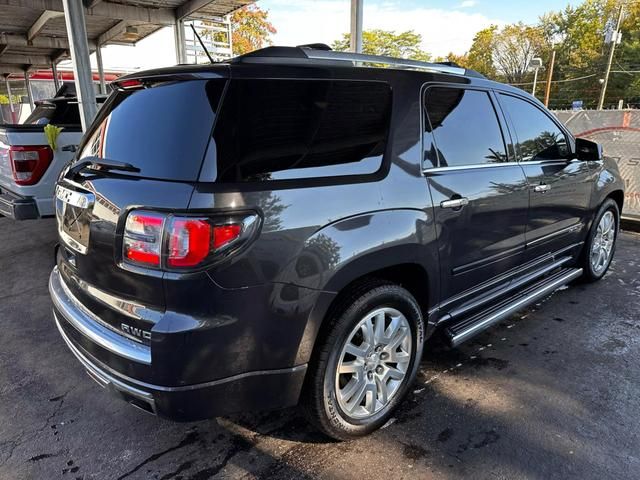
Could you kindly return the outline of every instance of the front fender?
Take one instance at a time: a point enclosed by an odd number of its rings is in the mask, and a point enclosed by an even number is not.
[[[597,162],[597,166],[591,204],[592,208],[594,214],[605,199],[616,191],[621,191],[624,195],[625,183],[620,173],[618,165],[615,160],[606,156],[602,162]]]

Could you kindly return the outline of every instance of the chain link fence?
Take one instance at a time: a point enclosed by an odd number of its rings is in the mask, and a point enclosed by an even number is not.
[[[575,136],[585,138],[600,143],[603,147],[605,155],[614,158],[618,164],[626,185],[625,202],[622,214],[627,218],[640,221],[640,110],[581,110],[579,111],[553,111],[556,115],[568,128]]]

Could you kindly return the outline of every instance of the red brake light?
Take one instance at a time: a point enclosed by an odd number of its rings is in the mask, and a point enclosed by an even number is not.
[[[137,210],[130,213],[126,219],[123,241],[123,259],[128,263],[155,268],[186,269],[197,267],[225,252],[229,252],[232,246],[239,246],[253,238],[259,226],[259,217],[254,214],[245,214],[224,218],[224,223],[218,223],[218,218],[176,216]]]
[[[214,236],[213,245],[216,250],[228,244],[236,239],[241,235],[242,229],[242,224],[228,224],[226,225],[220,225],[214,226]]]
[[[168,236],[169,240],[169,254],[167,260],[167,264],[171,267],[188,267],[195,266],[202,262],[211,253],[212,241],[211,226],[206,219],[174,218],[170,224]]]
[[[35,185],[42,177],[48,168],[53,158],[53,152],[50,147],[46,146],[9,146],[9,152],[10,162],[15,183],[24,186]]]
[[[137,79],[131,79],[127,80],[124,80],[120,82],[117,82],[117,84],[120,88],[125,89],[129,89],[142,87],[143,85],[141,81]]]

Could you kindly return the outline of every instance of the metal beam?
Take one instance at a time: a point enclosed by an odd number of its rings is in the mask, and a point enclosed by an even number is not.
[[[68,33],[77,95],[81,117],[82,130],[85,131],[93,120],[97,111],[96,99],[91,70],[89,51],[84,13],[84,8],[81,0],[63,0],[65,16],[66,29]]]
[[[27,70],[25,70],[24,73],[24,80],[28,99],[32,112],[35,108],[34,104],[33,95],[30,82],[29,75]]]
[[[106,86],[104,72],[102,56],[101,52],[101,48],[102,47],[98,46],[95,52],[99,76],[100,88],[100,93],[104,95],[108,92],[106,92]]]
[[[59,50],[51,56],[51,62],[56,63],[56,64],[60,61],[65,57],[69,55],[69,52],[66,50]]]
[[[179,64],[186,63],[185,35],[184,34],[184,23],[182,19],[177,19],[174,25],[174,35],[176,58],[176,62]]]
[[[0,45],[6,45],[10,47],[32,47],[50,49],[60,49],[69,50],[69,41],[65,38],[39,36],[30,41],[28,41],[26,35],[6,33],[0,33]],[[89,40],[89,47],[94,50],[96,46],[95,41]]]
[[[10,109],[11,115],[11,122],[9,123],[17,123],[15,116],[15,110],[11,88],[9,80],[9,75],[5,74],[4,76],[6,88],[9,100]]]
[[[0,57],[2,63],[7,64],[13,64],[22,65],[26,64],[33,65],[49,65],[50,61],[48,57],[44,55],[32,55],[10,54],[5,54]]]
[[[183,19],[211,3],[212,3],[212,0],[190,0],[182,5],[176,8],[175,15],[177,20]]]
[[[49,10],[45,10],[38,18],[29,29],[27,33],[27,40],[30,41],[34,39],[40,32],[44,27],[49,20],[62,16],[64,14],[61,12]]]
[[[85,12],[86,16],[96,16],[124,20],[143,22],[161,25],[172,25],[176,17],[173,9],[165,8],[150,8],[106,2],[101,2]],[[0,0],[0,6],[5,6],[19,8],[24,8],[38,10],[50,10],[58,12],[64,12],[63,4],[66,0]]]
[[[9,65],[0,63],[0,74],[19,74],[23,73],[24,70],[25,69],[18,65]]]
[[[60,83],[59,81],[57,67],[57,63],[52,61],[51,66],[52,74],[56,93],[57,93],[60,87]]]
[[[363,45],[363,40],[362,36],[363,28],[363,0],[351,0],[351,17],[350,48],[352,52],[362,53]]]
[[[122,34],[126,29],[128,25],[128,21],[122,20],[112,27],[100,35],[97,40],[97,49],[100,46],[105,44],[114,38]]]

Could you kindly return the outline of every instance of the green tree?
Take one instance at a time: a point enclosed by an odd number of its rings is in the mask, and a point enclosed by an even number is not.
[[[373,55],[379,55],[423,61],[429,61],[432,57],[421,48],[422,36],[411,30],[399,33],[378,29],[363,31],[363,53]],[[339,51],[348,51],[350,48],[350,34],[344,33],[342,38],[333,42],[332,49]]]
[[[493,59],[493,45],[495,36],[498,28],[495,24],[488,27],[477,32],[474,38],[470,49],[466,56],[468,61],[465,67],[470,68],[479,72],[490,78],[496,78],[496,71]]]

